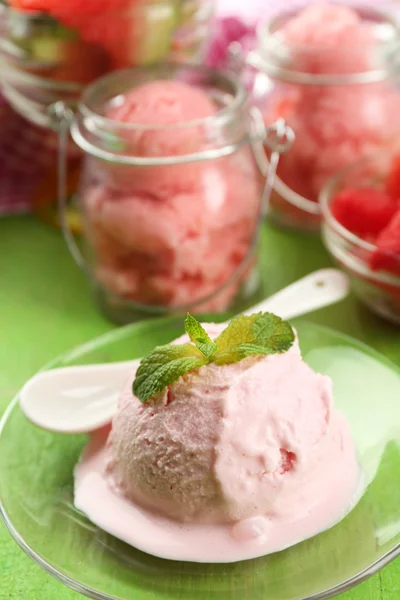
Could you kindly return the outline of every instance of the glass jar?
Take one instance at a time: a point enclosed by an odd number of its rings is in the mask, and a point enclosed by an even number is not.
[[[74,141],[85,154],[83,172],[79,196],[84,228],[84,266],[92,281],[99,304],[111,319],[118,322],[128,322],[146,314],[225,311],[236,302],[249,302],[258,291],[257,246],[264,207],[264,179],[258,167],[256,158],[263,146],[254,128],[254,140],[250,134],[253,129],[246,94],[238,79],[202,66],[164,65],[156,67],[125,70],[103,77],[86,89],[70,129]],[[215,108],[211,116],[163,125],[123,122],[111,116],[115,107],[125,110],[128,94],[146,82],[168,82],[185,82],[205,93],[202,97]],[[71,246],[71,234],[66,230],[67,240]]]
[[[213,0],[138,0],[133,7],[126,8],[126,0],[115,0],[115,10],[99,10],[102,2],[87,7],[85,2],[70,4],[71,9],[55,5],[55,13],[17,10],[6,4],[0,4],[0,73],[4,94],[15,109],[29,120],[40,125],[49,125],[48,106],[60,100],[71,104],[79,100],[84,86],[105,73],[124,67],[151,64],[166,60],[183,61],[196,61],[202,58],[210,35],[213,18]]]
[[[267,125],[282,116],[294,131],[296,138],[294,145],[281,159],[270,205],[270,217],[279,224],[302,230],[319,229],[320,221],[319,193],[331,176],[351,163],[372,153],[388,151],[400,141],[400,92],[397,85],[397,70],[391,71],[391,59],[399,50],[400,31],[395,19],[372,8],[360,6],[351,8],[341,4],[312,4],[307,7],[282,13],[260,27],[258,34],[258,49],[248,57],[248,62],[257,68],[259,74],[264,74],[263,94],[255,99],[263,114]]]

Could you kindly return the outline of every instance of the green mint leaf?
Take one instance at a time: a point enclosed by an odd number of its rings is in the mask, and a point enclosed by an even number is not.
[[[284,352],[290,348],[295,338],[293,330],[289,323],[285,322],[279,317],[270,313],[259,313],[251,316],[240,316],[233,319],[228,326],[215,341],[218,347],[217,351],[213,356],[213,361],[219,364],[229,364],[228,356],[232,355],[232,362],[239,362],[234,357],[242,355],[242,358],[258,353],[263,354],[268,354]],[[257,352],[256,348],[264,350]],[[231,350],[236,347],[235,351]],[[225,354],[224,358],[221,357]]]
[[[244,343],[233,346],[221,352],[217,352],[214,356],[212,362],[219,365],[224,365],[237,363],[246,358],[253,355],[266,355],[275,353],[275,351],[269,348],[253,344]]]
[[[185,321],[185,330],[191,341],[196,344],[198,343],[203,344],[213,344],[213,342],[205,330],[199,322],[191,315],[188,312]]]
[[[207,359],[211,359],[214,354],[217,350],[218,348],[216,344],[214,343],[198,343],[197,341],[196,346],[202,353]]]
[[[188,372],[204,365],[208,362],[204,355],[194,346],[190,344],[184,344],[180,345],[169,345],[157,347],[151,354],[142,360],[136,375],[133,385],[133,392],[142,402],[146,402],[156,394],[164,389],[169,385],[173,383]]]
[[[254,337],[254,343],[272,350],[272,353],[277,353],[286,352],[292,345],[295,339],[295,335],[293,329],[290,324],[279,317],[271,313],[261,313],[255,320],[252,326],[252,330]]]
[[[261,314],[261,313],[249,316],[245,316],[241,315],[232,319],[227,327],[223,331],[214,341],[217,344],[219,352],[226,350],[236,345],[243,343],[255,343],[254,337],[252,332],[252,328],[255,321]]]

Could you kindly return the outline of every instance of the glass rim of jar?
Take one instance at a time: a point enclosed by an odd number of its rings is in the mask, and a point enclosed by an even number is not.
[[[308,46],[300,44],[288,44],[278,39],[279,29],[279,24],[286,18],[297,13],[299,8],[283,11],[276,15],[272,19],[259,23],[257,30],[258,49],[250,55],[249,62],[254,66],[273,78],[284,82],[305,85],[358,85],[376,83],[387,80],[394,74],[396,52],[400,49],[400,23],[395,16],[383,10],[361,4],[355,7],[369,15],[375,17],[377,23],[389,25],[394,33],[389,41],[398,43],[390,49],[387,65],[380,68],[348,73],[326,74],[315,74],[285,67],[282,63],[274,62],[268,54],[268,44],[274,43],[274,51],[284,53],[286,49],[306,50]],[[341,46],[344,51],[357,47],[355,46]],[[312,51],[318,51],[319,47],[313,46]],[[326,47],[319,50],[327,51]],[[389,60],[393,60],[393,66]]]
[[[81,94],[85,87],[85,84],[78,83],[70,81],[62,81],[37,75],[23,71],[19,66],[11,68],[9,63],[0,66],[0,73],[6,73],[8,69],[11,72],[13,80],[26,85],[32,85],[41,90]],[[8,82],[10,78],[6,75]]]
[[[339,236],[347,242],[370,254],[377,250],[376,245],[363,239],[346,228],[336,219],[331,210],[331,201],[337,188],[340,187],[340,182],[356,169],[371,162],[371,157],[356,162],[339,171],[325,184],[321,190],[319,198],[319,204],[321,208],[322,219],[322,227],[326,230],[325,235],[328,230],[332,230]],[[400,288],[400,277],[386,272],[374,271],[367,266],[360,260],[355,257],[351,262],[358,265],[358,270],[368,274],[372,278],[383,283],[389,284]],[[387,255],[400,260],[400,253],[392,253],[388,252]],[[344,263],[348,262],[347,253],[343,251],[340,255],[346,255],[342,258]]]
[[[239,77],[233,73],[229,73],[203,65],[174,63],[164,63],[159,65],[138,67],[119,70],[101,77],[85,88],[80,100],[77,112],[70,125],[70,132],[76,144],[85,152],[95,157],[126,165],[151,166],[173,165],[214,159],[233,154],[242,146],[251,143],[250,127],[251,121],[251,113],[247,103],[248,95]],[[218,110],[216,114],[204,118],[164,125],[145,125],[117,121],[101,114],[96,108],[95,98],[99,91],[105,93],[121,80],[152,74],[154,81],[154,74],[171,75],[180,71],[185,71],[208,77],[210,81],[225,86],[230,91],[231,99],[229,103]],[[97,135],[103,142],[116,126],[120,132],[132,132],[173,131],[202,126],[220,128],[228,126],[244,114],[248,116],[248,120],[239,119],[240,131],[239,139],[226,140],[222,145],[217,143],[211,148],[205,149],[189,154],[156,157],[148,156],[137,156],[106,150],[88,140],[84,130],[93,135]],[[113,97],[119,96],[114,93]]]

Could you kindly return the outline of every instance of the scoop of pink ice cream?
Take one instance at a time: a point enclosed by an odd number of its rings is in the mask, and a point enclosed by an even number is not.
[[[310,73],[330,73],[341,74],[359,72],[363,72],[373,67],[374,53],[377,49],[376,38],[373,25],[359,17],[356,11],[344,5],[314,2],[304,8],[294,17],[289,20],[278,34],[286,46],[292,66],[297,70],[301,70]]]
[[[393,133],[393,115],[400,109],[400,97],[384,83],[357,87],[333,87],[308,89],[301,92],[286,116],[288,121],[296,132],[296,139],[290,151],[281,157],[278,173],[282,180],[292,189],[307,198],[316,201],[323,186],[334,174],[358,160],[380,151],[387,151],[395,141]],[[271,122],[277,118],[282,99],[274,98],[270,105],[271,113],[266,112]],[[277,110],[272,106],[275,99],[280,106],[276,105]]]
[[[122,123],[135,124],[142,126],[147,125],[153,127],[159,125],[164,127],[178,123],[187,123],[214,115],[217,109],[215,105],[204,91],[183,81],[171,80],[158,80],[141,84],[132,90],[110,102],[107,114],[110,118]],[[166,136],[162,138],[156,133],[155,142],[157,148],[161,141],[169,148],[174,146],[173,136]],[[143,140],[143,136],[138,131],[138,138],[133,138],[139,141]]]
[[[86,220],[87,237],[94,250],[97,278],[108,290],[124,298],[142,303],[169,306],[188,305],[216,292],[234,273],[245,257],[254,234],[261,193],[261,178],[250,149],[245,147],[233,154],[219,159],[165,166],[127,166],[91,158],[87,160],[85,186],[82,191]],[[216,145],[209,138],[215,130],[207,125],[207,118],[216,116],[217,108],[205,91],[179,81],[156,81],[141,85],[111,103],[106,114],[117,123],[133,124],[132,128],[118,130],[127,152],[138,157],[179,157]],[[225,310],[237,291],[241,280],[237,280],[222,291],[217,298],[198,306],[198,310]]]
[[[107,117],[125,126],[117,131],[125,146],[125,152],[137,157],[176,157],[199,152],[208,146],[208,134],[206,125],[200,121],[216,115],[217,107],[203,90],[180,81],[162,80],[142,84],[111,102],[106,112]],[[158,196],[166,196],[175,190],[186,191],[194,186],[197,178],[201,173],[203,165],[198,163],[186,163],[184,167],[171,165],[158,167],[155,175],[155,168],[143,167],[128,167],[114,164],[102,165],[98,172],[105,183],[119,190],[124,189],[139,191]]]
[[[107,116],[120,123],[129,124],[133,127],[121,132],[128,146],[129,150],[137,156],[175,156],[198,151],[205,138],[206,132],[205,127],[195,122],[216,115],[217,107],[203,90],[180,81],[164,80],[145,83],[135,88],[111,103],[107,111]],[[177,128],[175,127],[177,123],[182,124]]]
[[[132,393],[132,379],[128,383],[120,398],[118,412],[113,421],[108,443],[107,477],[111,486],[130,500],[173,519],[206,523],[225,523],[243,520],[256,515],[266,515],[273,519],[299,517],[328,504],[331,497],[354,476],[355,453],[345,421],[333,408],[332,383],[328,377],[316,374],[303,362],[296,342],[287,353],[267,356],[250,357],[236,364],[221,366],[212,364],[187,374],[147,403],[142,403]],[[212,337],[218,335],[224,326],[204,325]],[[176,342],[189,342],[188,337],[184,336]]]

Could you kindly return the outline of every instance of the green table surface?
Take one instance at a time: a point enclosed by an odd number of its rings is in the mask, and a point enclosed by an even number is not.
[[[50,360],[67,350],[115,327],[99,314],[93,304],[88,283],[71,259],[59,233],[48,228],[30,217],[13,217],[0,219],[0,413],[4,410],[24,381]],[[311,271],[332,264],[318,237],[283,232],[264,226],[261,262],[266,295],[270,294]],[[0,522],[0,600],[76,600],[82,596],[64,587],[45,573],[22,552],[11,538],[4,525]],[[380,320],[359,304],[353,296],[340,303],[309,315],[310,320],[327,325],[351,335],[367,343],[400,365],[400,330]],[[366,582],[340,597],[343,600],[400,600],[400,563],[398,559]]]

